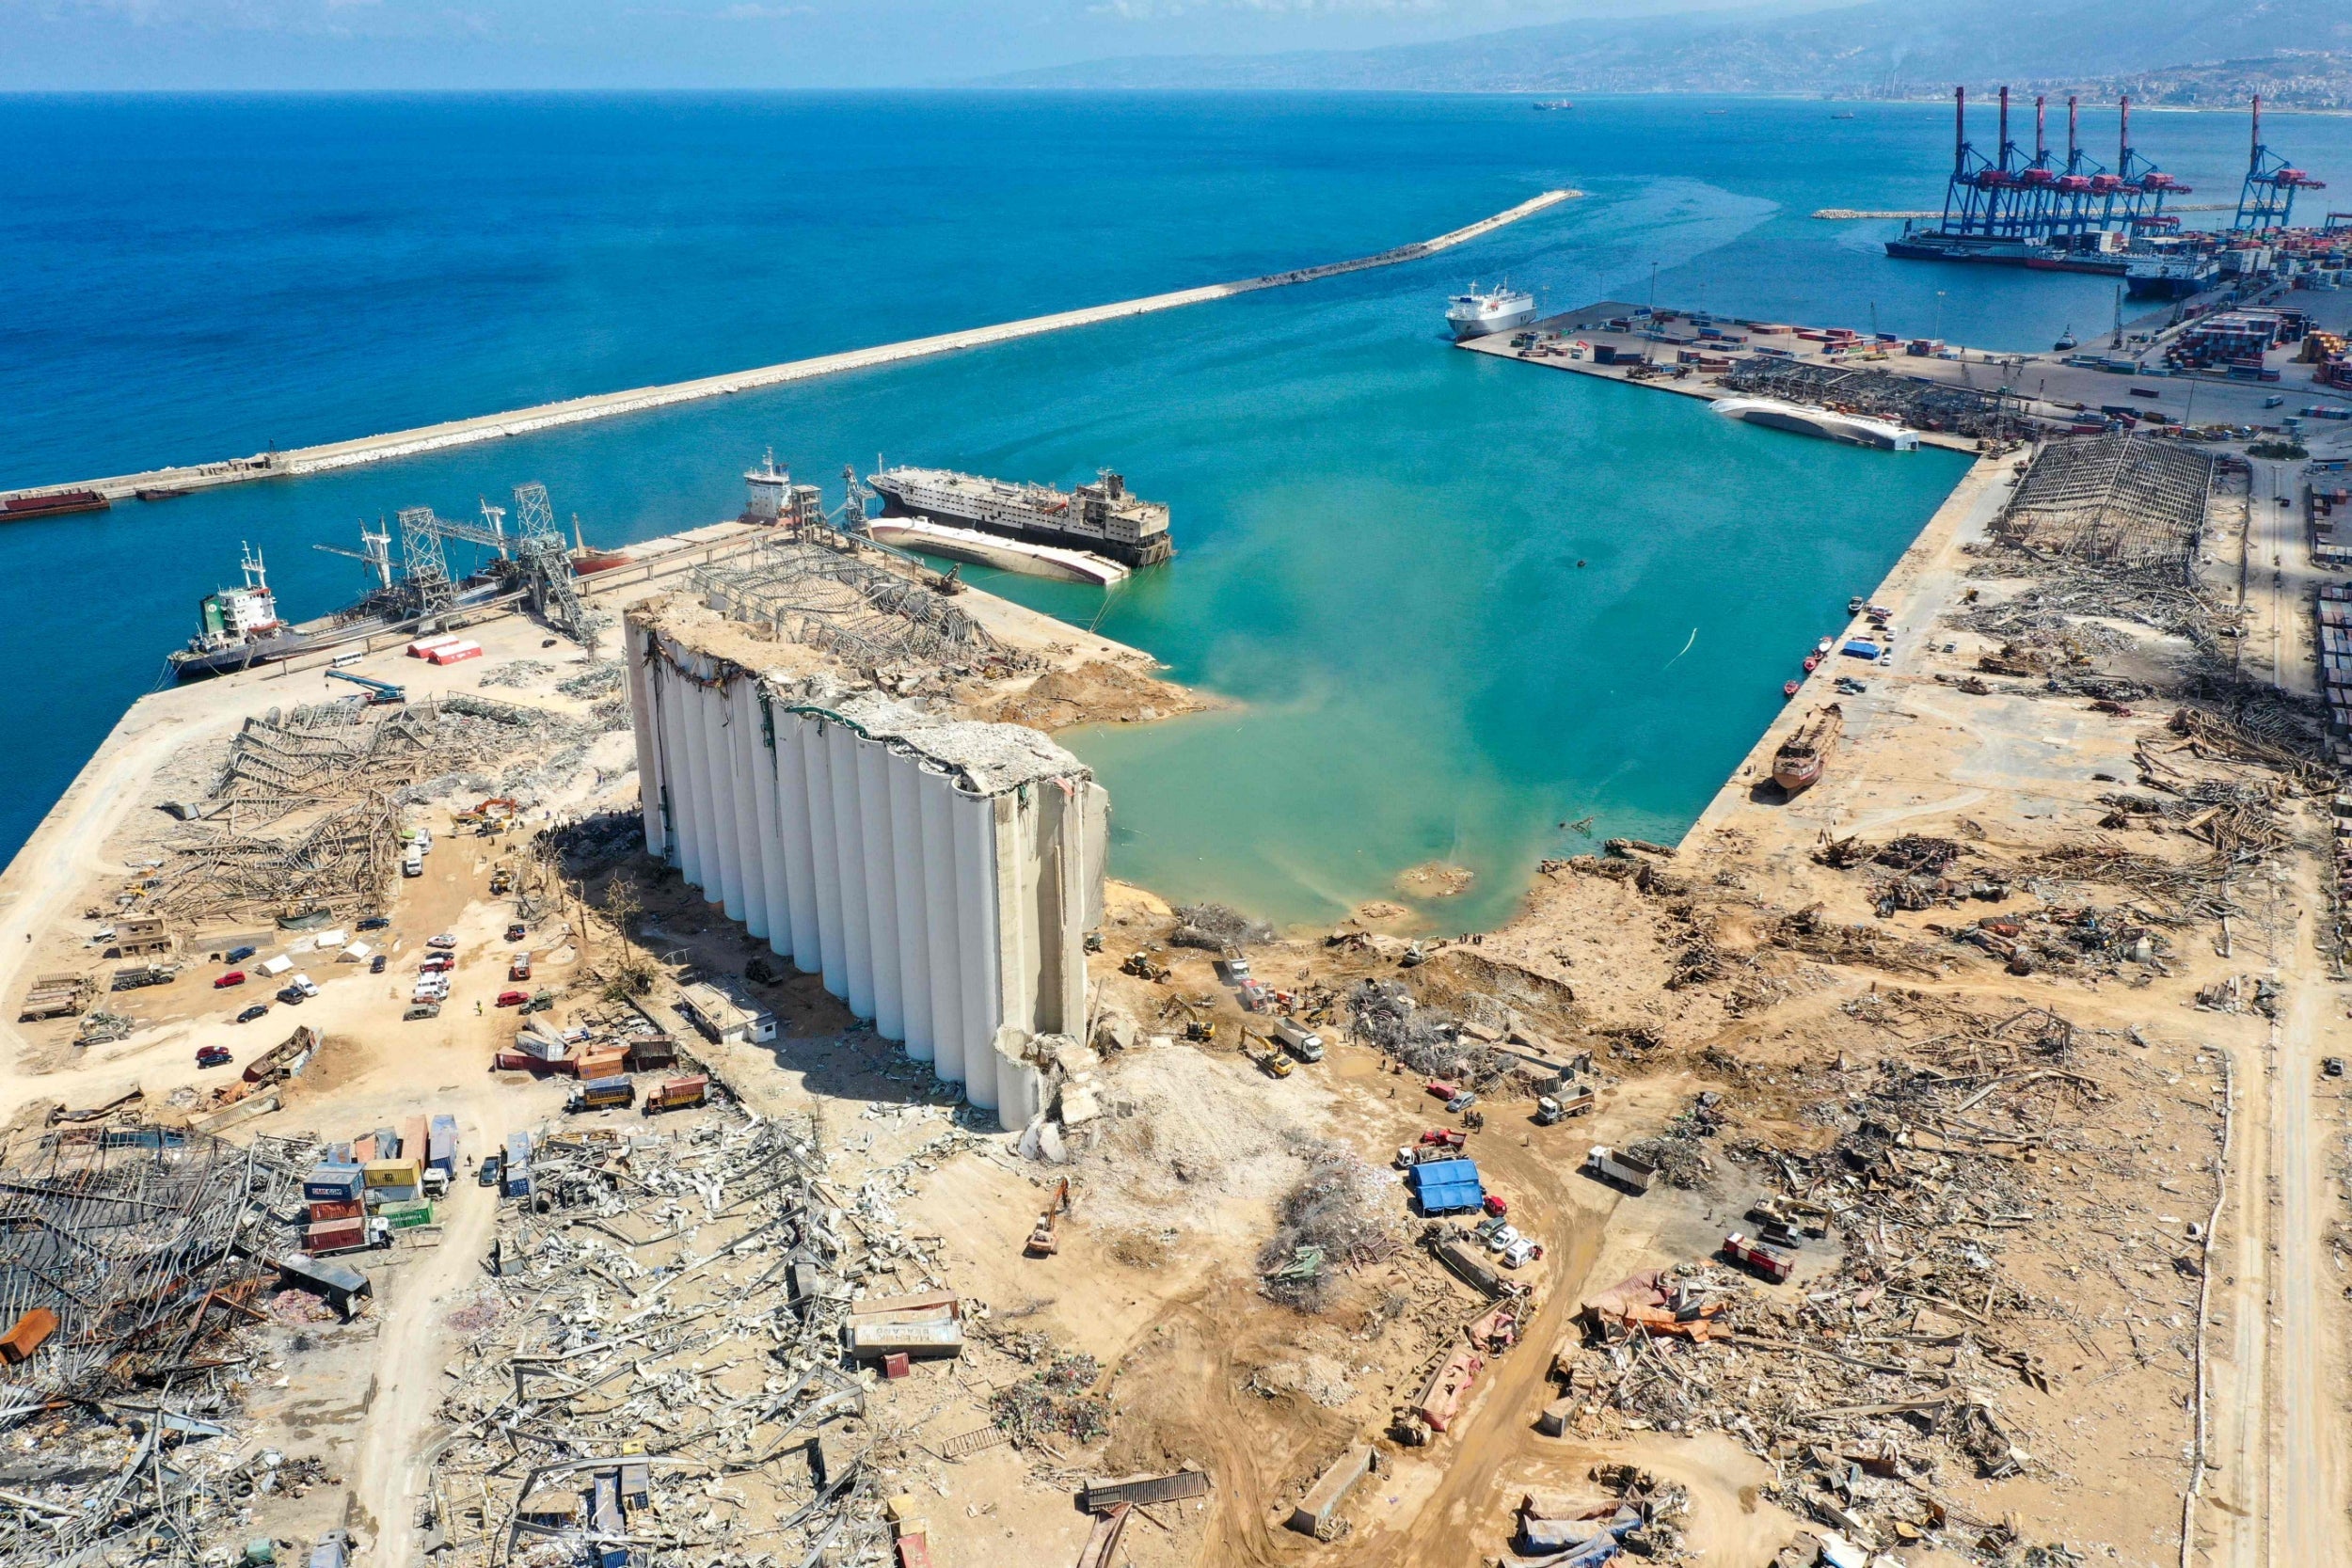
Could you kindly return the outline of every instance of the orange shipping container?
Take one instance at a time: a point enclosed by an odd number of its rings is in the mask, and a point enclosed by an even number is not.
[[[33,1355],[57,1329],[59,1322],[55,1312],[45,1307],[34,1307],[23,1314],[4,1337],[0,1337],[0,1358],[11,1365],[20,1364]]]

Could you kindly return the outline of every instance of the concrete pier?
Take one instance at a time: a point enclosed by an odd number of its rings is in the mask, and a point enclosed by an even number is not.
[[[89,480],[59,481],[0,492],[0,498],[87,488],[119,500],[144,489],[185,491],[273,478],[295,477],[414,455],[714,397],[963,350],[1419,260],[1463,244],[1583,194],[1574,189],[1555,189],[1445,234],[1365,257],[866,348],[675,383],[577,398],[514,411],[244,458]]]

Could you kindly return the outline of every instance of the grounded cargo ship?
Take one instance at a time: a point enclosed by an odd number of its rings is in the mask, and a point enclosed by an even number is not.
[[[1772,777],[1788,797],[1798,795],[1820,780],[1827,756],[1842,731],[1842,706],[1832,702],[1800,725],[1797,731],[1774,752]]]
[[[337,613],[296,625],[280,620],[262,554],[246,546],[241,560],[244,584],[207,595],[199,605],[200,631],[185,647],[167,656],[170,672],[179,680],[232,673],[365,638],[413,618],[413,609],[383,590]],[[453,609],[475,608],[507,591],[501,582],[476,578],[459,585]],[[362,539],[372,545],[382,536],[364,534]]]
[[[1018,484],[993,479],[919,467],[891,467],[873,476],[867,483],[885,501],[885,515],[911,515],[1037,544],[1092,552],[1135,568],[1169,561],[1175,552],[1168,530],[1168,507],[1131,496],[1120,474],[1104,468],[1095,483],[1078,485],[1071,494],[1041,484]]]
[[[1481,293],[1473,282],[1471,292],[1452,297],[1445,317],[1457,341],[1513,331],[1534,320],[1539,310],[1535,297],[1522,291],[1512,290],[1507,283],[1495,290]]]
[[[2125,276],[2127,293],[2134,297],[2170,299],[2184,298],[2212,288],[2219,281],[2219,261],[2210,254],[2177,254],[2168,256],[2133,256]]]

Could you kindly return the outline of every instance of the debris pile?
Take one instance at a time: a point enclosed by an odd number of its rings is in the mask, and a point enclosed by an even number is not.
[[[1175,908],[1177,925],[1168,939],[1169,944],[1213,951],[1272,941],[1275,933],[1271,926],[1221,904],[1200,903]]]
[[[1383,1053],[1415,1073],[1456,1083],[1479,1091],[1501,1080],[1512,1065],[1493,1050],[1490,1042],[1466,1031],[1461,1022],[1438,1008],[1421,1006],[1400,982],[1364,978],[1347,995],[1352,1037]]]
[[[275,1454],[230,1452],[254,1357],[238,1341],[253,1323],[271,1324],[264,1293],[275,1279],[267,1216],[294,1203],[304,1148],[269,1138],[243,1149],[203,1135],[131,1120],[61,1128],[12,1151],[1,1179],[10,1219],[0,1241],[0,1323],[8,1366],[0,1389],[0,1426],[17,1437],[6,1509],[0,1509],[0,1564],[26,1568],[115,1560],[184,1564],[209,1560],[207,1540],[227,1538],[249,1499],[278,1485]]]
[[[2014,1536],[1955,1501],[1955,1482],[2016,1475],[2036,1463],[1999,1390],[2019,1385],[2047,1394],[2055,1379],[2034,1349],[2060,1305],[2030,1297],[2005,1277],[1997,1261],[2010,1239],[2056,1217],[2024,1155],[2076,1151],[2084,1109],[2106,1094],[2071,1068],[2077,1034],[2067,1019],[2039,1008],[1988,1020],[1931,1002],[1863,1009],[1885,1027],[1953,1024],[1879,1061],[1873,1075],[1844,1071],[1845,1098],[1810,1101],[1831,1141],[1812,1151],[1724,1136],[1723,1159],[1756,1183],[1746,1219],[1800,1263],[1802,1289],[1759,1285],[1724,1259],[1647,1271],[1584,1303],[1581,1341],[1564,1346],[1552,1370],[1565,1386],[1559,1420],[1568,1435],[1607,1441],[1629,1430],[1724,1431],[1776,1465],[1772,1498],[1869,1553],[1942,1546],[1988,1563],[2008,1561]]]
[[[1265,1295],[1304,1311],[1319,1311],[1329,1300],[1340,1270],[1364,1267],[1393,1255],[1402,1245],[1393,1179],[1338,1146],[1328,1146],[1312,1155],[1307,1172],[1279,1203],[1277,1229],[1261,1249],[1257,1260]]]
[[[767,1120],[729,1106],[632,1133],[610,1127],[544,1132],[528,1147],[527,1200],[508,1206],[490,1256],[491,1281],[466,1322],[482,1325],[454,1365],[442,1413],[454,1434],[435,1462],[419,1517],[450,1563],[583,1560],[583,1554],[634,1549],[649,1562],[817,1559],[832,1548],[849,1561],[888,1555],[882,1490],[861,1462],[870,1443],[864,1386],[845,1364],[845,1347],[893,1338],[852,1332],[856,1323],[884,1323],[901,1338],[961,1346],[955,1297],[857,1301],[914,1267],[917,1286],[939,1284],[917,1250],[874,1246],[875,1224],[827,1184],[812,1128]]]

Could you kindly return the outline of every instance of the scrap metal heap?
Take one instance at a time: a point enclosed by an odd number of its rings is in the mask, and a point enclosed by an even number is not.
[[[529,1153],[528,1199],[506,1206],[481,1295],[452,1320],[474,1335],[455,1364],[441,1413],[454,1435],[435,1453],[418,1523],[445,1565],[628,1560],[636,1568],[747,1560],[881,1561],[892,1555],[882,1489],[863,1460],[882,1433],[844,1349],[861,1293],[904,1271],[935,1289],[942,1281],[923,1247],[895,1234],[884,1171],[847,1196],[828,1185],[812,1123],[774,1121],[733,1108],[631,1135],[612,1128],[541,1133]],[[966,1137],[952,1129],[908,1158],[934,1161]]]
[[[2000,393],[1905,375],[1875,368],[1851,368],[1757,356],[1738,358],[1720,379],[1725,391],[1764,397],[1894,422],[1914,429],[2000,441],[2020,439],[2026,430],[2016,406]]]
[[[269,1276],[275,1212],[295,1206],[306,1145],[269,1138],[245,1148],[177,1129],[116,1122],[50,1131],[11,1155],[0,1178],[0,1312],[11,1329],[12,1351],[0,1389],[0,1429],[19,1438],[9,1492],[0,1498],[0,1566],[64,1568],[129,1555],[146,1562],[194,1563],[203,1554],[205,1531],[233,1529],[241,1501],[267,1483],[259,1462],[211,1447],[237,1414],[245,1363],[230,1338],[263,1315],[254,1305]]]
[[[2156,440],[2134,434],[2113,434],[2091,438],[2051,441],[2042,449],[1992,530],[1994,541],[2032,554],[2128,573],[2148,573],[2171,582],[2185,582],[2203,530],[2217,467],[2212,456],[2171,440]]]
[[[694,570],[687,578],[692,594],[739,621],[769,627],[787,641],[818,648],[869,677],[910,664],[955,674],[998,676],[1042,669],[1044,659],[1007,646],[937,588],[869,559],[861,541],[811,530],[809,537],[773,537]]]

